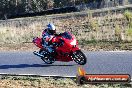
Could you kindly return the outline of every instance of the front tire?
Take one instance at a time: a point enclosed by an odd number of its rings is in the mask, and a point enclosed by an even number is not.
[[[72,57],[73,60],[80,65],[85,65],[87,61],[87,59],[83,52],[80,50],[76,50],[78,51],[73,52]]]

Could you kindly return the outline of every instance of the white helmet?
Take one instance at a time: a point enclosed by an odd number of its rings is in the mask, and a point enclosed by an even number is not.
[[[47,26],[48,32],[49,33],[53,35],[55,32],[56,34],[56,29],[54,25],[51,23],[50,22]]]

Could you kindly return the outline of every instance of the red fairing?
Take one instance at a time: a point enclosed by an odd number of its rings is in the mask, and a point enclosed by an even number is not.
[[[34,39],[33,37],[33,42],[37,47],[42,48],[43,48],[42,45],[42,38],[35,37]]]
[[[56,57],[55,57],[57,61],[62,61],[67,62],[72,61],[72,59],[70,55],[74,52],[81,49],[78,48],[78,45],[77,40],[76,40],[74,35],[73,35],[69,32],[65,32],[60,35],[58,35],[54,37],[53,36],[52,43],[61,44],[61,46],[57,46],[53,47],[55,48],[57,53]],[[36,38],[32,41],[34,41],[35,45],[39,47],[39,48],[43,48],[41,44],[41,40],[42,42],[41,38]]]

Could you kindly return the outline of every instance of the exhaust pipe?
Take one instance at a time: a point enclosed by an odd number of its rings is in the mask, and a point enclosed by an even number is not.
[[[40,54],[38,54],[40,53],[36,51],[32,52],[35,54],[33,55],[36,55],[40,57],[44,57],[44,55]]]

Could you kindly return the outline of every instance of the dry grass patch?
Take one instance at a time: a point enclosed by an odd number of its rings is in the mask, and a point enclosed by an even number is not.
[[[64,78],[48,77],[38,77],[22,76],[1,76],[0,84],[0,88],[124,88],[128,87],[126,88],[131,88],[132,86],[131,84],[90,84],[80,85],[76,84],[76,79],[74,78]]]

